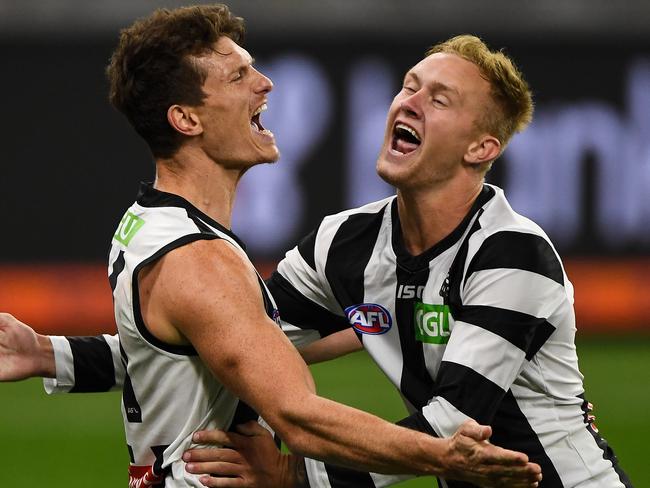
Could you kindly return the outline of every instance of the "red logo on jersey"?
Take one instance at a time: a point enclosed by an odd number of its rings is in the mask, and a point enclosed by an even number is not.
[[[161,485],[164,480],[164,476],[153,474],[153,466],[141,466],[129,465],[129,488],[138,488],[153,487]]]
[[[371,303],[363,303],[365,304],[354,305],[346,308],[345,312],[349,322],[353,327],[357,331],[364,334],[376,335],[386,333],[392,327],[392,319],[389,312],[385,308],[380,305]]]

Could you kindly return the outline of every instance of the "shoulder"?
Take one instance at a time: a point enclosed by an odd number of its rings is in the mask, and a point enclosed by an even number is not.
[[[494,190],[494,195],[490,200],[486,202],[482,209],[482,213],[479,220],[483,234],[488,235],[498,232],[510,230],[524,232],[538,235],[549,241],[548,237],[540,226],[530,219],[520,214],[514,210],[508,201],[503,190],[493,185],[488,186]]]
[[[312,269],[317,270],[317,256],[325,257],[333,244],[337,246],[341,241],[352,242],[361,234],[365,234],[371,228],[379,229],[383,221],[390,221],[390,207],[395,197],[393,196],[355,208],[346,210],[333,214],[325,216],[313,230],[299,241],[295,249],[286,254],[286,258],[292,258],[296,250],[301,257]]]
[[[227,316],[240,313],[244,310],[257,310],[261,301],[260,280],[253,266],[244,253],[229,242],[222,239],[199,240],[173,250],[154,263],[149,271],[150,285],[149,289],[157,293],[158,302],[166,311],[172,323],[200,322],[202,316]]]
[[[162,260],[165,266],[173,271],[183,271],[184,273],[199,274],[208,280],[215,276],[225,276],[232,275],[233,279],[250,275],[255,275],[254,267],[244,252],[229,241],[220,238],[212,239],[198,239],[176,248],[167,253]]]
[[[514,268],[534,272],[552,279],[560,284],[564,284],[564,274],[562,264],[558,254],[546,233],[536,223],[514,211],[508,202],[502,190],[496,187],[491,187],[496,190],[494,197],[484,205],[482,213],[479,218],[480,227],[470,238],[466,275],[479,270],[503,268]]]
[[[129,254],[146,256],[151,254],[157,249],[163,248],[177,241],[192,240],[186,237],[193,235],[200,236],[202,231],[194,220],[190,217],[185,209],[176,207],[158,207],[150,208],[134,203],[122,216],[112,239],[113,246],[129,251]],[[177,243],[182,245],[182,241]]]
[[[333,223],[341,223],[347,220],[351,217],[369,215],[375,215],[383,213],[391,204],[395,198],[395,195],[384,199],[372,202],[359,207],[345,210],[325,217],[322,222]]]
[[[360,222],[372,220],[376,215],[383,215],[390,206],[395,198],[395,195],[387,198],[380,200],[358,207],[341,211],[337,213],[328,215],[323,218],[317,227],[313,230],[312,234],[324,234],[334,232],[343,224],[351,220]]]

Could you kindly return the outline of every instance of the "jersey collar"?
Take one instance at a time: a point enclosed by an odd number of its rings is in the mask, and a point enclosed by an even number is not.
[[[188,215],[196,217],[210,226],[215,228],[224,233],[233,239],[245,250],[246,248],[242,240],[230,230],[197,208],[192,204],[181,196],[171,193],[164,192],[154,188],[152,182],[141,182],[136,202],[143,207],[177,207],[184,208],[188,213]]]
[[[392,244],[397,260],[398,265],[410,272],[415,272],[420,271],[429,267],[429,262],[455,244],[461,237],[474,216],[496,193],[494,189],[488,185],[484,185],[482,190],[469,211],[462,221],[450,234],[430,248],[418,255],[414,256],[409,253],[404,243],[402,231],[397,208],[397,197],[392,201],[391,208],[392,230]]]

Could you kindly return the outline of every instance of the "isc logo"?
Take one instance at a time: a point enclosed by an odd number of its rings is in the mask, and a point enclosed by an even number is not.
[[[398,289],[397,296],[398,298],[409,299],[416,298],[421,299],[425,286],[421,285],[417,286],[413,285],[405,285],[401,284]]]
[[[376,335],[386,333],[392,327],[392,319],[389,312],[381,305],[369,303],[354,305],[346,308],[345,312],[349,322],[353,327],[357,331],[364,334]]]

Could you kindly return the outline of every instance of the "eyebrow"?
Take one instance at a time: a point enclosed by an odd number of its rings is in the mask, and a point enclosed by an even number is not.
[[[249,63],[247,59],[241,64],[237,66],[230,71],[230,75],[237,73],[242,70],[247,70],[251,68],[254,64],[256,59],[251,57]]]
[[[455,88],[438,81],[434,81],[427,86],[433,91],[443,91],[450,92],[454,94],[460,98],[460,92]],[[405,76],[405,82],[409,77],[414,79],[418,84],[421,84],[421,81],[417,74],[411,71],[409,71]]]

